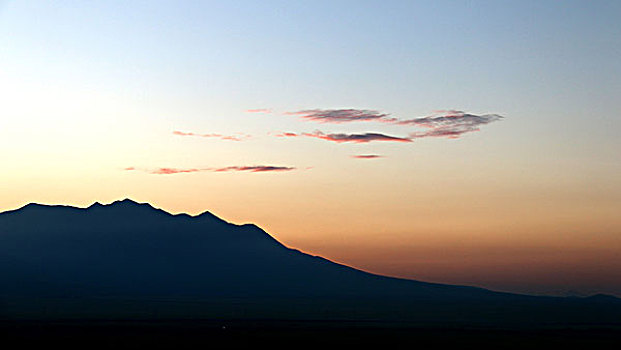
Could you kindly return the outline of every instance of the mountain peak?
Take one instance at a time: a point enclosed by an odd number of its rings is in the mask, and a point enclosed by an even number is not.
[[[118,213],[114,215],[131,215],[153,213],[163,213],[170,214],[165,211],[161,209],[154,207],[148,203],[141,203],[129,198],[125,198],[114,201],[108,204],[101,204],[100,202],[96,202],[84,209],[88,211]]]
[[[118,200],[117,200],[111,203],[110,205],[136,205],[134,206],[144,205],[151,206],[147,203],[140,203],[136,201],[129,198],[124,198],[126,199]]]
[[[109,204],[103,204],[96,202],[91,205],[86,209],[97,208],[105,208],[103,207],[112,208],[141,208],[158,209],[147,203],[141,203],[129,198],[124,198],[126,199],[121,199],[114,201]]]
[[[14,213],[31,213],[27,215],[40,212],[51,213],[57,212],[57,210],[67,211],[83,211],[93,213],[109,213],[115,215],[131,216],[136,215],[159,214],[163,214],[167,216],[178,217],[185,217],[193,219],[207,220],[225,223],[228,223],[207,210],[197,215],[192,215],[184,213],[173,214],[163,209],[154,206],[147,202],[139,202],[130,198],[125,198],[116,200],[107,204],[97,201],[86,207],[77,207],[69,205],[59,204],[44,204],[32,202],[16,209],[0,212],[0,215]]]

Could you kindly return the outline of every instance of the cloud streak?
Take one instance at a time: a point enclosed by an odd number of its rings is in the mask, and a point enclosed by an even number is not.
[[[198,169],[192,168],[188,169],[168,168],[159,168],[154,170],[148,171],[150,174],[165,175],[184,173],[192,173],[196,172],[205,171],[204,169]]]
[[[272,166],[260,165],[258,166],[233,166],[221,168],[211,170],[217,172],[238,171],[259,172],[279,172],[295,170],[295,167],[281,166]]]
[[[126,171],[134,171],[139,170],[146,173],[156,175],[167,175],[187,173],[208,172],[251,172],[255,173],[264,172],[282,172],[295,170],[295,167],[286,166],[264,165],[254,165],[250,166],[232,166],[216,168],[178,168],[162,167],[154,169],[139,169],[135,167],[128,167],[123,169]]]
[[[234,141],[242,141],[252,137],[248,134],[239,133],[236,135],[225,135],[216,133],[200,134],[191,132],[173,131],[173,134],[179,136],[188,136],[208,138],[218,138],[223,140]]]
[[[371,154],[365,154],[361,155],[353,155],[349,156],[352,158],[359,159],[372,159],[383,158],[385,157],[381,155]]]
[[[470,114],[460,111],[442,111],[437,114],[431,116],[406,120],[400,120],[396,124],[414,126],[429,129],[421,132],[414,132],[410,134],[410,138],[438,137],[458,138],[465,133],[479,131],[481,126],[497,121],[503,118],[502,116],[495,114],[478,115]]]
[[[285,113],[291,115],[296,115],[307,121],[323,123],[334,123],[338,124],[361,121],[385,123],[403,126],[411,126],[426,129],[425,131],[419,131],[410,133],[410,139],[430,137],[436,137],[459,138],[462,134],[470,132],[479,131],[481,126],[486,125],[504,118],[497,114],[490,114],[478,115],[455,110],[438,111],[429,116],[411,119],[401,119],[393,117],[388,113],[380,112],[374,110],[356,109],[312,109]],[[297,136],[295,135],[280,135],[283,136]],[[318,135],[314,137],[324,138]]]
[[[355,143],[367,143],[377,141],[402,142],[412,142],[411,138],[405,138],[392,136],[379,133],[366,133],[356,134],[334,133],[327,134],[320,131],[316,131],[313,133],[303,133],[304,136],[317,138],[329,141],[340,143],[350,142]]]
[[[298,137],[303,135],[292,132],[279,132],[281,133],[273,134],[273,136],[278,137]]]
[[[269,114],[273,112],[272,109],[264,108],[260,108],[258,109],[248,109],[244,112],[249,113],[264,113]]]
[[[389,118],[389,114],[383,113],[373,110],[349,109],[329,109],[327,110],[317,109],[305,110],[293,112],[287,112],[286,114],[298,116],[304,120],[313,121],[323,123],[344,123],[362,121],[380,121],[387,122],[392,120],[394,118]]]

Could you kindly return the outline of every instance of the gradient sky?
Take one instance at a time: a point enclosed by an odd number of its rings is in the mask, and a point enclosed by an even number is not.
[[[235,223],[254,222],[287,245],[372,272],[437,282],[477,285],[500,290],[545,294],[621,293],[621,68],[621,2],[617,1],[246,1],[0,1],[0,211],[16,208],[30,202],[84,206],[129,197],[174,212],[198,213],[206,210]],[[398,121],[437,116],[464,117],[457,112],[462,110],[475,124],[416,123],[403,126]],[[397,142],[374,136],[370,142],[330,142],[340,133],[339,139],[370,140],[368,134],[394,136],[411,142]],[[353,119],[370,114],[375,119],[364,121],[337,119],[334,115]],[[446,137],[455,128],[465,132]]]

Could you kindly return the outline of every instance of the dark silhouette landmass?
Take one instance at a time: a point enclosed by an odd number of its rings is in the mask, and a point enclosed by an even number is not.
[[[124,199],[108,205],[94,204],[87,208],[32,204],[0,215],[0,318],[12,325],[19,320],[46,322],[57,320],[136,320],[155,322],[174,319],[193,320],[227,320],[231,323],[263,320],[267,322],[314,322],[401,327],[513,329],[584,327],[621,327],[621,300],[611,296],[575,297],[545,297],[496,292],[480,288],[435,284],[370,274],[286,247],[255,225],[237,225],[226,222],[208,212],[195,216],[184,214],[173,215],[148,205]]]

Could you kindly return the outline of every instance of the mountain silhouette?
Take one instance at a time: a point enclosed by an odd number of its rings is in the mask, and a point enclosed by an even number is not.
[[[184,214],[173,215],[162,210],[127,199],[107,205],[96,203],[87,208],[33,204],[0,214],[0,318],[214,318],[351,320],[403,322],[428,325],[559,325],[578,324],[582,325],[621,324],[621,303],[619,299],[602,295],[588,298],[541,297],[497,292],[479,288],[428,283],[371,274],[284,246],[258,227],[251,224],[237,225],[226,222],[208,212],[195,216]]]

